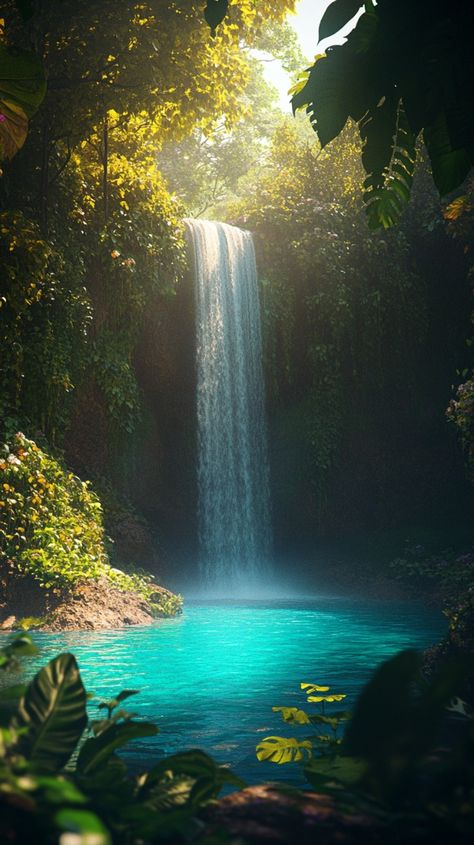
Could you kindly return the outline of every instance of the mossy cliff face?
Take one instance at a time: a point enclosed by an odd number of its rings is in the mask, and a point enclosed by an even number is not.
[[[72,421],[66,440],[66,459],[82,476],[92,478],[104,502],[107,531],[114,541],[111,553],[118,566],[131,560],[164,576],[175,569],[177,559],[196,560],[196,461],[195,358],[194,293],[191,274],[187,273],[171,294],[157,295],[148,302],[131,364],[140,395],[140,413],[132,431],[120,433],[110,420],[102,392],[93,377],[82,385],[77,394],[73,410]]]

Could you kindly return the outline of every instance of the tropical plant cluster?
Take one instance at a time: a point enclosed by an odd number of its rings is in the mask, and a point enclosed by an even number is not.
[[[365,501],[372,502],[372,519],[385,524],[393,518],[395,499],[399,519],[410,519],[414,506],[419,507],[423,473],[430,473],[431,497],[441,478],[425,448],[432,438],[444,443],[435,460],[452,464],[452,438],[441,418],[451,394],[457,366],[470,358],[465,339],[469,332],[470,289],[467,282],[470,263],[460,240],[453,239],[430,184],[426,164],[419,163],[412,207],[397,230],[369,232],[359,197],[363,179],[356,129],[348,126],[327,152],[316,145],[304,121],[285,119],[276,128],[264,167],[241,184],[242,198],[227,209],[231,219],[254,231],[260,271],[267,381],[270,404],[271,440],[274,444],[276,499],[293,483],[291,494],[302,514],[306,508],[322,527],[331,523],[331,510],[339,516],[343,507],[346,520]],[[450,262],[450,287],[458,293],[448,301],[438,262]],[[399,473],[401,459],[406,473],[412,470],[417,477],[411,485]],[[358,510],[358,525],[370,517]]]
[[[2,840],[35,845],[56,845],[69,839],[80,845],[101,845],[188,841],[200,831],[197,811],[216,797],[225,785],[237,787],[244,785],[229,769],[219,766],[201,750],[190,750],[160,759],[148,770],[132,775],[119,752],[133,740],[155,736],[159,729],[154,723],[145,722],[126,710],[123,704],[139,690],[125,689],[109,700],[91,704],[98,709],[97,718],[89,720],[87,709],[88,698],[73,654],[60,654],[38,672],[28,686],[11,683],[11,672],[23,657],[35,655],[37,650],[28,635],[20,635],[0,651],[0,668],[3,675],[0,691],[0,833]]]
[[[62,653],[40,669],[28,685],[12,682],[24,658],[38,654],[30,636],[23,634],[9,641],[0,652],[2,683],[0,687],[0,832],[7,841],[57,845],[69,833],[79,845],[137,845],[143,843],[193,841],[211,843],[199,812],[218,797],[223,788],[241,789],[246,785],[227,768],[218,765],[204,752],[193,749],[159,759],[148,770],[132,773],[121,754],[133,740],[154,737],[158,726],[138,718],[123,706],[138,690],[125,688],[109,700],[97,702],[87,694],[74,655]],[[474,825],[474,774],[472,770],[473,722],[470,707],[455,695],[463,667],[451,665],[429,682],[422,681],[420,656],[410,651],[402,652],[379,667],[358,698],[352,713],[326,711],[346,696],[332,693],[325,685],[301,684],[309,703],[318,704],[320,712],[312,714],[295,707],[274,707],[288,725],[325,731],[307,740],[267,737],[256,747],[259,759],[276,763],[300,763],[312,788],[330,795],[343,814],[349,810],[371,817],[388,842],[415,834],[423,841],[469,841]],[[218,842],[233,842],[232,835],[222,830]],[[342,720],[346,725],[344,737],[336,735]],[[88,710],[98,708],[97,718],[89,719]],[[448,727],[449,741],[442,737]]]
[[[156,157],[166,144],[184,142],[190,135],[212,137],[213,133],[230,132],[251,109],[243,93],[252,75],[249,49],[268,27],[278,27],[295,0],[256,4],[248,0],[235,6],[230,20],[211,40],[200,2],[151,2],[145,6],[92,0],[82,3],[8,0],[2,6],[0,29],[0,148],[3,159],[0,186],[0,260],[2,264],[2,286],[0,292],[0,341],[2,349],[0,380],[0,436],[7,441],[19,429],[41,446],[42,454],[65,454],[75,472],[120,486],[124,445],[130,442],[143,415],[143,398],[136,370],[136,351],[143,323],[150,309],[164,314],[176,294],[186,266],[182,219],[186,210],[166,184]],[[81,415],[90,417],[91,428],[101,432],[89,450],[70,428]],[[41,572],[49,551],[34,549]],[[88,553],[86,570],[101,564]],[[73,550],[76,535],[70,534],[66,545]],[[98,559],[104,554],[101,540],[96,551]],[[69,564],[75,572],[83,558]]]
[[[1,490],[0,509],[0,572],[9,578],[30,577],[44,589],[58,592],[70,590],[81,580],[103,578],[121,590],[138,593],[148,600],[155,611],[171,615],[178,610],[180,600],[176,597],[164,606],[151,576],[140,572],[124,573],[111,565],[107,549],[101,503],[87,482],[82,481],[20,432],[11,442],[2,445],[0,455]]]
[[[319,712],[310,713],[295,706],[273,707],[287,725],[308,730],[320,729],[325,732],[302,739],[269,736],[256,746],[258,760],[280,764],[299,763],[312,788],[335,797],[343,807],[370,813],[384,825],[384,836],[400,841],[413,837],[414,826],[429,840],[460,842],[474,833],[474,771],[472,765],[474,726],[472,707],[457,695],[468,660],[449,661],[428,682],[424,677],[422,660],[416,652],[405,650],[378,667],[358,698],[353,711],[333,711],[329,709],[347,697],[343,694],[332,694],[330,687],[306,683],[300,684],[309,702],[319,705]],[[346,727],[343,736],[339,735],[341,727]]]

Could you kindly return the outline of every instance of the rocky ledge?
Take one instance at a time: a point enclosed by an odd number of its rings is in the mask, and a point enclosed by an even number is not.
[[[382,830],[380,823],[373,818],[350,810],[343,810],[337,807],[331,797],[308,791],[301,791],[264,784],[233,793],[223,798],[205,812],[205,841],[222,841],[218,838],[225,833],[232,843],[243,845],[307,845],[380,845]]]
[[[157,584],[152,603],[138,593],[121,590],[104,578],[80,582],[70,591],[55,592],[41,589],[38,585],[25,578],[17,581],[14,586],[9,582],[8,589],[0,581],[0,631],[6,631],[24,628],[37,628],[52,632],[67,630],[101,630],[133,625],[148,625],[160,617],[172,616],[181,611],[181,598]]]
[[[310,791],[300,791],[289,786],[264,784],[230,794],[206,808],[202,814],[203,830],[195,845],[226,842],[230,845],[382,845],[400,845],[404,843],[417,845],[471,845],[472,839],[467,828],[465,835],[441,822],[433,824],[424,823],[423,816],[394,814],[377,809],[367,801],[358,807],[348,794],[338,801],[328,795]]]

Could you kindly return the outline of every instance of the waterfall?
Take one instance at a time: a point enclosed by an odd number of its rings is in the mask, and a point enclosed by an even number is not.
[[[244,595],[264,584],[268,577],[271,541],[268,468],[260,314],[254,246],[251,233],[223,223],[191,219],[186,221],[193,248],[195,275],[198,444],[198,517],[201,577],[206,590],[225,596]]]

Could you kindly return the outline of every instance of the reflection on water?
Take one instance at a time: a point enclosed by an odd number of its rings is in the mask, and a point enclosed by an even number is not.
[[[29,672],[61,650],[75,652],[86,686],[98,699],[111,696],[124,688],[139,688],[141,694],[127,702],[130,709],[160,725],[160,734],[155,738],[135,742],[128,758],[135,768],[150,763],[153,758],[191,747],[201,747],[222,763],[231,764],[235,771],[250,782],[265,779],[299,782],[298,769],[257,763],[254,747],[264,734],[297,735],[271,712],[272,705],[305,705],[305,698],[299,690],[300,681],[329,684],[336,691],[348,693],[348,708],[376,664],[406,647],[424,648],[440,636],[446,626],[440,614],[405,603],[370,603],[326,598],[313,601],[187,604],[181,617],[159,621],[153,626],[102,632],[66,632],[59,634],[33,634],[41,650],[41,658]],[[91,702],[92,716],[96,705]]]

